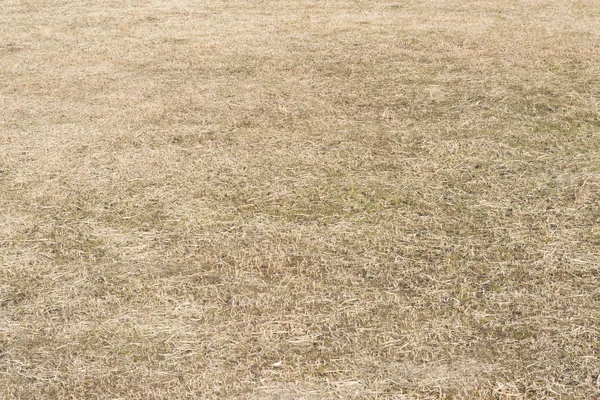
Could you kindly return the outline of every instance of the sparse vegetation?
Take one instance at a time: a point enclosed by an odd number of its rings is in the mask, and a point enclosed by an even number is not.
[[[395,399],[590,399],[600,396],[600,5],[594,0],[437,1],[323,1],[5,0],[0,5],[0,392],[5,399],[78,398],[221,398],[274,399],[360,398]]]

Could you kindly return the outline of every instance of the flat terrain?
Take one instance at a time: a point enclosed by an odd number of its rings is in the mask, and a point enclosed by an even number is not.
[[[371,0],[128,0],[3,0],[0,4],[0,397],[6,399],[587,399],[600,398],[600,13],[597,0]]]

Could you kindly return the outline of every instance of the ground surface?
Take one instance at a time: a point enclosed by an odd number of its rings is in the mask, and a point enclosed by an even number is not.
[[[432,1],[304,1],[99,0],[79,1],[3,0],[0,5],[0,394],[5,399],[80,398],[192,398],[281,399],[362,398],[399,399],[518,398],[599,398],[600,355],[600,3],[594,0]]]

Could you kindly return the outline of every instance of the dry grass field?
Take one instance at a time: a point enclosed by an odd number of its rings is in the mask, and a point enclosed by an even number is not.
[[[3,0],[0,4],[0,397],[9,399],[600,399],[600,3],[596,0],[210,0]]]

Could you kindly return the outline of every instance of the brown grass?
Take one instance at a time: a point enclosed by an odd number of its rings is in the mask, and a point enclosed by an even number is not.
[[[165,398],[314,399],[327,398],[434,399],[600,398],[600,2],[593,0],[279,1],[113,0],[79,1],[3,0],[0,6],[0,393],[6,399],[122,399]]]

